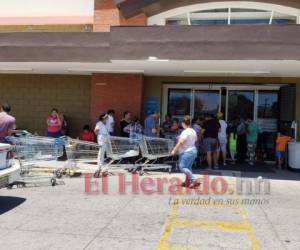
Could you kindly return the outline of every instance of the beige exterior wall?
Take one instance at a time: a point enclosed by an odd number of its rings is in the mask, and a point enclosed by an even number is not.
[[[52,108],[57,108],[66,115],[71,136],[77,136],[84,124],[88,124],[90,121],[90,94],[91,76],[75,76],[53,75],[0,75],[0,102],[8,102],[12,107],[12,115],[16,116],[18,128],[21,128],[44,135],[46,134],[46,118]]]
[[[296,118],[298,126],[298,139],[300,142],[300,79],[298,79],[298,84],[296,86]]]
[[[93,30],[93,25],[91,24],[85,24],[87,25],[82,24],[76,25],[77,24],[63,25],[1,25],[0,23],[0,32],[92,32]]]
[[[245,78],[241,77],[145,77],[144,90],[145,88],[143,103],[145,104],[147,96],[157,96],[159,100],[159,104],[160,110],[162,107],[162,91],[163,83],[173,83],[171,84],[178,83],[198,83],[196,84],[202,83],[207,84],[220,83],[218,84],[224,83],[224,84],[228,83],[235,84],[233,83],[240,84],[249,84],[253,83],[255,84],[260,83],[265,84],[269,83],[270,84],[296,84],[296,117],[298,124],[298,138],[300,141],[300,78],[263,78],[249,77]]]

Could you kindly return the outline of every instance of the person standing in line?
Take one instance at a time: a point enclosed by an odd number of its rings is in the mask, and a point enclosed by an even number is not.
[[[111,109],[107,111],[108,118],[107,121],[106,126],[108,131],[110,135],[113,135],[114,134],[114,130],[115,120],[114,122],[115,111]]]
[[[257,123],[253,120],[251,115],[248,115],[247,120],[247,125],[248,123],[247,130],[247,137],[246,135],[247,141],[247,151],[249,159],[249,163],[250,165],[254,165],[255,164],[256,156],[256,149],[258,137],[258,128]]]
[[[237,144],[237,131],[235,121],[233,121],[228,128],[229,142],[229,151],[231,159],[231,163],[234,164],[236,163]]]
[[[57,109],[55,108],[53,108],[50,115],[47,118],[47,136],[50,137],[55,138],[59,138],[61,135],[61,129],[62,125],[61,121],[60,116]]]
[[[287,147],[288,144],[292,139],[293,138],[286,135],[285,136],[286,132],[284,129],[281,129],[277,136],[276,143],[276,156],[277,160],[278,168],[281,169],[286,155]]]
[[[98,166],[100,167],[103,165],[104,161],[105,152],[106,148],[106,139],[109,135],[109,132],[107,131],[106,124],[108,118],[107,114],[102,114],[101,116],[100,114],[99,120],[96,125],[94,131],[97,136],[97,141],[99,145],[99,150],[97,162]]]
[[[226,166],[227,150],[227,141],[228,143],[227,136],[227,128],[228,126],[226,122],[223,118],[224,116],[222,112],[218,112],[217,115],[218,121],[219,119],[220,129],[218,135],[219,146],[218,151],[218,161],[221,157],[222,154],[223,165]]]
[[[131,123],[126,127],[125,126],[124,131],[130,134],[130,136],[129,136],[131,139],[138,140],[140,139],[142,132],[143,129],[138,118],[139,117],[135,117]]]
[[[162,125],[162,129],[163,135],[165,138],[170,138],[172,133],[171,128],[173,123],[171,115],[167,114],[166,113],[165,120]]]
[[[237,161],[240,163],[244,163],[247,155],[247,144],[246,133],[247,135],[245,120],[241,117],[238,118],[237,131]]]
[[[215,168],[216,170],[218,167],[218,156],[217,152],[218,148],[218,134],[220,129],[220,125],[217,119],[211,114],[207,114],[204,121],[202,129],[203,140],[203,144],[207,155],[207,158],[208,168],[211,169]]]
[[[11,108],[9,104],[5,103],[4,102],[1,106],[0,119],[0,142],[2,143],[6,143],[6,139],[5,138],[12,135],[16,127],[16,120],[13,116],[9,115]]]
[[[130,133],[124,129],[131,123],[131,113],[129,111],[125,111],[123,114],[123,118],[120,122],[120,133],[121,137],[129,137],[130,135]]]
[[[153,137],[158,137],[160,133],[160,130],[158,122],[159,122],[159,114],[157,112],[153,112],[145,119],[144,126],[144,133],[146,136]]]
[[[191,120],[190,116],[185,116],[182,122],[182,126],[184,130],[182,132],[179,137],[179,138],[178,142],[174,148],[171,153],[173,156],[177,154],[178,151],[179,153],[179,168],[181,172],[185,174],[186,178],[184,184],[185,187],[192,188],[198,185],[196,181],[195,177],[192,172],[192,167],[196,159],[197,155],[197,150],[195,144],[198,138],[196,133],[194,129],[191,128]]]
[[[63,113],[60,113],[59,115],[61,123],[61,135],[63,136],[68,135],[68,126],[67,122],[66,117]]]
[[[85,125],[83,128],[83,130],[80,134],[79,139],[84,141],[95,142],[95,134],[94,132],[90,130],[90,126],[89,125]]]

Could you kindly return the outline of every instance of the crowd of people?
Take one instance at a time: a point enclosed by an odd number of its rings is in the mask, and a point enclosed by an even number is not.
[[[218,169],[220,163],[224,165],[248,162],[249,165],[255,165],[256,157],[259,129],[257,124],[249,114],[246,118],[240,116],[228,123],[225,121],[223,113],[220,112],[215,115],[207,113],[201,118],[195,118],[191,120],[189,126],[195,131],[197,138],[195,141],[195,147],[197,151],[197,164],[203,164],[207,163],[209,169]],[[113,135],[134,138],[141,134],[152,137],[159,137],[171,139],[178,142],[189,117],[187,116],[181,121],[177,118],[173,118],[167,114],[163,122],[160,124],[160,117],[157,112],[153,112],[145,118],[143,125],[137,117],[133,117],[129,111],[125,111],[119,125],[120,133],[116,133],[115,113],[114,110],[108,110],[108,112],[101,115],[93,132],[86,125],[79,139],[94,141],[96,137],[100,145],[106,135]],[[276,155],[279,167],[281,166],[284,156],[286,150],[287,144],[291,138],[285,135],[285,131],[280,131],[276,143]],[[95,137],[90,134],[94,133],[98,136]]]
[[[243,163],[247,160],[249,165],[254,165],[256,160],[256,152],[258,139],[259,129],[257,124],[249,114],[246,118],[240,116],[228,123],[225,121],[223,113],[220,112],[215,115],[211,114],[206,114],[201,118],[194,118],[192,121],[189,116],[185,116],[181,122],[177,117],[173,118],[169,115],[166,115],[164,121],[160,124],[160,117],[157,112],[153,112],[147,116],[143,123],[143,125],[137,117],[132,117],[131,111],[125,111],[117,127],[114,109],[100,115],[99,120],[93,130],[88,124],[84,126],[82,131],[79,136],[80,140],[96,142],[101,146],[105,143],[105,137],[111,135],[134,138],[136,138],[142,134],[152,137],[161,137],[171,139],[177,143],[172,153],[175,154],[179,153],[179,166],[182,171],[186,173],[188,182],[192,181],[191,166],[195,163],[200,164],[207,163],[209,169],[218,169],[220,162],[224,165],[228,164]],[[52,137],[57,138],[67,133],[67,123],[65,117],[54,108],[50,113],[46,120],[48,137]],[[5,138],[13,134],[16,128],[16,119],[10,115],[11,108],[9,104],[4,103],[1,107],[0,118],[0,142],[6,142]],[[282,166],[285,155],[287,144],[292,138],[286,135],[285,131],[281,130],[278,134],[276,141],[276,150],[275,154],[278,162],[278,168]],[[99,155],[99,162],[103,162],[104,156],[104,152],[100,150]]]

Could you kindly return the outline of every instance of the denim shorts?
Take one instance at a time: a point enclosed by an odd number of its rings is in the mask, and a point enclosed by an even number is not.
[[[181,170],[183,168],[187,168],[191,170],[194,162],[197,157],[197,150],[195,149],[188,151],[180,154],[179,157],[179,169]]]
[[[218,140],[215,138],[207,137],[209,138],[204,138],[203,142],[204,148],[206,152],[213,152],[217,151],[218,147]]]
[[[49,132],[48,130],[47,135],[48,137],[57,138],[61,137],[62,135],[61,136],[61,131],[55,132]]]
[[[285,156],[285,152],[279,151],[276,150],[276,157],[279,158],[283,158]]]

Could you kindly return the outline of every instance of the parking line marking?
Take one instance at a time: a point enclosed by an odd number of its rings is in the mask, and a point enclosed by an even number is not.
[[[252,250],[260,250],[261,248],[256,238],[256,236],[252,226],[249,220],[247,211],[242,205],[240,199],[236,198],[239,202],[235,205],[203,205],[199,205],[203,206],[228,209],[230,208],[238,210],[243,219],[242,222],[238,222],[234,223],[223,221],[218,221],[192,220],[180,218],[178,216],[178,212],[181,201],[173,205],[171,211],[166,222],[164,226],[163,232],[158,245],[157,250],[184,250],[193,249],[195,248],[179,247],[173,246],[169,244],[169,240],[173,227],[194,228],[211,228],[232,231],[237,231],[245,233],[252,246]],[[191,204],[192,207],[196,205]],[[234,183],[230,183],[231,185]]]

